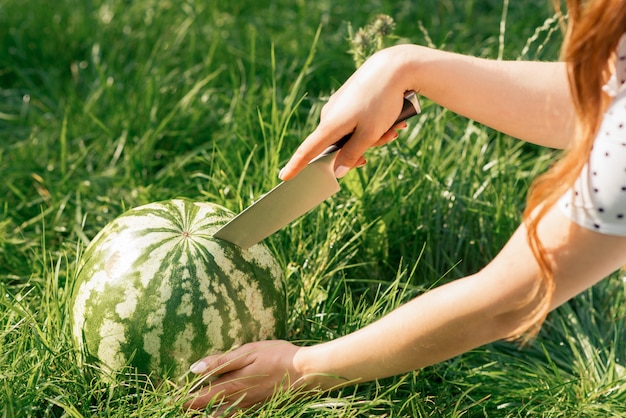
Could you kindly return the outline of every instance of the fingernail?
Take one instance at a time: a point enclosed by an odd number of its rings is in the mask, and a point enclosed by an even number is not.
[[[284,174],[285,170],[284,166],[282,169],[280,169],[278,176],[281,179],[283,179]]]
[[[345,166],[341,165],[337,167],[334,172],[336,178],[341,178],[343,177],[349,172],[350,168],[350,167]]]
[[[205,371],[207,366],[207,365],[201,360],[194,363],[190,366],[190,371],[195,374],[197,374],[201,373]]]

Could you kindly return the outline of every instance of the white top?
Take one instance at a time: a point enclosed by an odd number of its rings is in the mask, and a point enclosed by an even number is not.
[[[620,39],[615,72],[603,90],[615,98],[604,115],[601,126],[593,145],[589,159],[575,183],[558,202],[559,208],[574,222],[584,227],[602,233],[613,235],[626,236],[626,77],[626,34]]]

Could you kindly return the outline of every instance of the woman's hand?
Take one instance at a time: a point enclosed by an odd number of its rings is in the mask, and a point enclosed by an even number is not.
[[[191,372],[215,378],[209,385],[191,394],[185,404],[185,408],[196,409],[202,409],[215,399],[215,404],[220,406],[218,412],[222,413],[230,406],[237,408],[248,408],[269,399],[277,391],[300,387],[305,383],[300,372],[295,367],[294,357],[301,348],[285,341],[261,341],[244,345],[227,353],[210,356],[200,360],[191,366]]]
[[[338,153],[335,163],[336,176],[340,177],[351,168],[364,164],[363,155],[369,147],[386,143],[398,136],[391,127],[400,112],[405,91],[411,90],[452,111],[514,137],[548,147],[566,148],[573,137],[575,115],[568,84],[565,64],[561,62],[540,62],[489,60],[413,45],[398,45],[379,51],[368,59],[329,100],[322,110],[319,125],[303,142],[280,173],[280,179],[289,180],[327,147],[353,131],[353,136]]]
[[[398,136],[396,129],[404,129],[407,123],[402,122],[392,128],[394,122],[402,109],[404,93],[412,88],[402,81],[401,73],[396,70],[400,68],[403,55],[391,48],[379,52],[366,61],[329,100],[322,110],[319,125],[303,142],[280,174],[281,179],[286,180],[291,178],[327,147],[340,139],[346,134],[353,133],[352,137],[338,153],[335,162],[335,173],[338,178],[344,176],[350,169],[364,164],[363,154],[369,147],[387,144]]]

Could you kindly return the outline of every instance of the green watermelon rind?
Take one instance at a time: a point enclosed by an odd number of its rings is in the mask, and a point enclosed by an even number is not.
[[[96,359],[109,372],[131,366],[141,373],[156,375],[163,378],[180,377],[186,373],[190,364],[204,356],[228,350],[235,346],[252,341],[285,337],[287,317],[286,289],[282,269],[266,245],[258,244],[246,250],[212,236],[217,229],[233,217],[233,213],[219,205],[182,199],[147,204],[127,211],[104,227],[88,246],[82,256],[76,278],[72,309],[72,332],[80,350],[89,359]]]

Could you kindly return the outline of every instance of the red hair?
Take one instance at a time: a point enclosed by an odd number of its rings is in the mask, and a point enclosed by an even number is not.
[[[567,29],[561,54],[562,60],[566,63],[569,83],[576,114],[576,133],[566,154],[545,173],[536,179],[532,184],[523,218],[528,234],[528,241],[541,270],[541,279],[527,301],[534,303],[538,302],[523,324],[514,331],[510,338],[529,337],[535,335],[549,312],[555,287],[551,261],[538,236],[538,225],[545,214],[574,182],[579,175],[588,158],[603,115],[609,103],[608,97],[602,90],[602,86],[609,80],[614,60],[614,55],[619,39],[626,30],[626,0],[566,0],[569,16]],[[555,0],[555,9],[560,13],[560,2]]]

